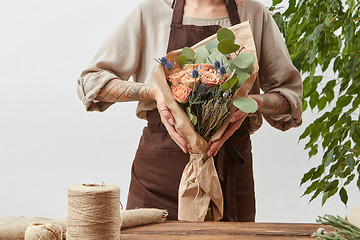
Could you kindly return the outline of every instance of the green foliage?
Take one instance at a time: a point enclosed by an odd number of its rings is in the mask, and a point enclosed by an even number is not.
[[[353,0],[288,0],[289,6],[286,10],[278,7],[284,0],[273,0],[273,5],[270,9],[277,24],[284,37],[294,64],[305,78],[303,82],[304,89],[303,94],[303,110],[309,109],[319,112],[319,117],[307,127],[299,139],[307,141],[305,147],[309,152],[310,158],[323,152],[322,163],[305,173],[300,184],[309,184],[303,195],[311,195],[310,202],[321,195],[323,204],[332,196],[338,193],[342,202],[346,205],[348,200],[348,194],[345,187],[352,182],[360,189],[360,107],[360,69],[359,65],[360,57],[360,17],[359,13],[360,7],[360,2]],[[328,78],[329,74],[336,77]]]
[[[217,46],[217,47],[220,53],[227,54],[235,52],[240,48],[240,46],[234,43],[235,39],[235,36],[232,31],[226,28],[222,28],[217,31],[217,38],[219,42]]]
[[[235,100],[234,100],[233,104],[239,109],[246,113],[255,113],[257,111],[258,107],[258,105],[256,101],[251,98],[239,98]]]

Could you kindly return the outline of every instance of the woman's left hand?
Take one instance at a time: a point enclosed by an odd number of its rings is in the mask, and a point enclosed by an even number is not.
[[[230,122],[224,133],[221,138],[212,143],[207,153],[208,156],[215,156],[221,147],[228,138],[240,127],[243,121],[244,121],[248,114],[240,110],[235,111],[230,117]]]

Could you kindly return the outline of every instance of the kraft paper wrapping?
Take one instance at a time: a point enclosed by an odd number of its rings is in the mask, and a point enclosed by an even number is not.
[[[229,124],[229,117],[225,119],[224,123],[215,133],[207,143],[200,135],[196,133],[192,124],[185,113],[174,99],[166,79],[169,71],[165,71],[160,64],[153,73],[153,78],[163,94],[169,109],[175,118],[175,127],[178,133],[186,140],[190,155],[190,159],[183,172],[179,186],[178,215],[178,220],[195,221],[204,221],[211,200],[213,203],[213,212],[214,220],[217,221],[223,217],[223,196],[218,176],[214,165],[214,161],[213,157],[207,157],[206,153],[211,143],[220,138]],[[247,96],[254,82],[258,72],[259,66],[256,56],[256,50],[254,41],[249,22],[248,21],[230,27],[236,37],[235,43],[240,45],[240,48],[245,47],[242,52],[252,53],[255,57],[254,68],[250,78],[246,80],[240,88],[235,93],[233,99]],[[177,57],[182,52],[182,48],[169,52],[166,56],[169,61],[175,63],[174,69],[183,67],[175,61]],[[217,38],[216,33],[191,47],[195,52],[198,47],[206,44],[209,41]],[[233,105],[230,110],[232,114],[238,109]],[[230,58],[234,58],[235,54],[230,54]]]

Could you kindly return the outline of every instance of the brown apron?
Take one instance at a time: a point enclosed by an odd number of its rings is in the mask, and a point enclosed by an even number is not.
[[[147,118],[148,124],[144,129],[132,167],[130,188],[127,203],[127,209],[144,208],[154,208],[167,209],[169,213],[168,219],[177,220],[178,194],[179,184],[183,170],[189,160],[189,154],[184,154],[182,151],[170,137],[161,121],[157,109],[147,112]],[[250,134],[248,130],[248,120],[246,119],[240,128],[227,140],[214,158],[220,181],[224,197],[224,215],[223,220],[228,221],[254,221],[255,217],[255,205],[254,188]],[[218,25],[204,26],[182,25],[183,12],[184,8],[184,0],[177,0],[174,8],[170,34],[167,52],[187,46],[191,46],[204,39],[216,33],[220,26]],[[232,25],[240,23],[235,0],[225,0],[227,10]]]

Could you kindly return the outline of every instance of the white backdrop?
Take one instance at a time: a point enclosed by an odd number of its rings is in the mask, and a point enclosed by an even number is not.
[[[14,0],[1,2],[0,15],[0,81],[1,85],[0,106],[0,217],[20,216],[33,217],[66,218],[67,188],[70,184],[101,181],[119,185],[121,189],[121,200],[125,204],[130,177],[130,168],[145,121],[135,118],[135,103],[126,103],[116,104],[103,113],[87,113],[76,93],[76,82],[79,75],[105,39],[136,5],[140,1],[111,0],[103,1],[89,0],[65,1],[43,0]],[[299,198],[305,189],[299,187],[301,176],[314,165],[316,160],[308,161],[307,153],[303,151],[302,144],[298,145],[298,137],[307,125],[315,118],[316,114],[308,112],[304,115],[304,123],[302,127],[283,133],[269,127],[266,123],[253,137],[254,164],[257,204],[257,221],[286,222],[314,222],[317,216],[326,213],[344,215],[349,211],[341,203],[337,196],[331,199],[322,207],[319,199],[308,205],[309,197]],[[360,197],[358,190],[354,187],[349,189],[352,198],[349,199],[349,208],[355,207]],[[272,3],[268,0],[262,2],[268,6]]]

